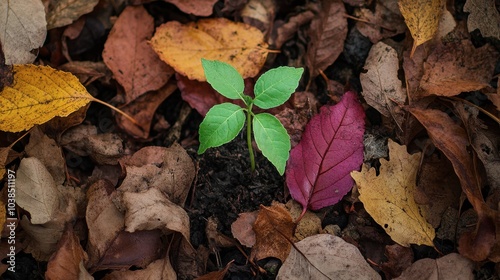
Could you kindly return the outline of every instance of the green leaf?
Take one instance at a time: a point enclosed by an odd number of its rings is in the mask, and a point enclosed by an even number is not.
[[[202,58],[202,64],[207,81],[214,89],[224,96],[230,99],[241,99],[245,101],[243,96],[244,86],[244,82],[242,77],[235,68],[228,64],[220,61],[213,60],[207,60]]]
[[[259,77],[255,85],[254,90],[255,95],[254,104],[263,109],[267,109],[279,106],[288,100],[295,91],[301,78],[303,72],[303,68],[296,68],[283,66],[268,71]]]
[[[244,110],[237,105],[230,103],[223,103],[212,107],[207,113],[199,128],[199,138],[200,144],[198,154],[204,153],[206,149],[213,147],[217,147],[229,142],[235,138],[244,126],[245,118]]]
[[[253,127],[254,137],[258,147],[266,158],[276,167],[280,175],[283,175],[287,161],[289,157],[289,152],[291,147],[290,138],[286,130],[278,119],[272,115],[267,113],[262,113],[254,116],[253,123]]]

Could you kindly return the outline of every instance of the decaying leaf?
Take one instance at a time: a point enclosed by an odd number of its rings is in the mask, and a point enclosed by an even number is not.
[[[59,0],[57,1],[49,1],[49,7],[47,15],[47,29],[51,29],[68,25],[77,20],[81,16],[91,12],[97,4],[98,4],[99,0],[82,1],[64,0]]]
[[[44,277],[48,280],[62,280],[70,278],[75,279],[80,279],[78,275],[86,273],[86,270],[82,271],[81,263],[87,261],[87,255],[80,244],[79,239],[71,226],[68,226],[66,229],[59,242],[57,251],[52,255],[47,265],[47,270]]]
[[[286,170],[286,180],[291,196],[303,206],[302,216],[309,209],[315,210],[335,204],[346,194],[350,191],[354,184],[349,174],[352,170],[357,170],[363,161],[363,137],[365,121],[365,113],[354,92],[347,92],[339,103],[333,106],[323,106],[320,113],[311,119],[305,129],[300,143],[292,149]]]
[[[258,210],[253,212],[248,212],[240,213],[236,221],[231,224],[231,232],[234,237],[243,245],[250,248],[255,245],[256,239],[255,231],[253,230],[253,226],[255,222],[258,215]]]
[[[250,259],[260,260],[269,257],[275,257],[284,262],[290,251],[292,238],[295,225],[287,209],[281,204],[275,204],[269,207],[261,205],[259,213],[253,227],[256,235],[256,242],[252,249]]]
[[[464,40],[457,42],[451,42],[447,44],[440,44],[435,47],[424,64],[424,74],[420,83],[421,87],[426,90],[428,94],[432,94],[442,96],[453,96],[465,92],[477,90],[486,87],[492,78],[498,53],[491,45],[487,44],[479,48],[475,48],[470,40]]]
[[[157,52],[161,59],[174,68],[180,74],[199,81],[206,81],[200,58],[222,61],[233,65],[244,78],[256,76],[262,67],[267,57],[267,45],[264,41],[264,36],[258,29],[243,23],[233,22],[223,18],[215,18],[213,19],[205,19],[184,25],[176,21],[170,21],[158,27],[155,34],[150,42],[153,48]]]
[[[474,265],[471,261],[456,253],[451,253],[435,260],[427,258],[419,260],[412,264],[412,266],[403,272],[400,277],[394,278],[396,280],[408,280],[431,279],[449,279],[470,280],[475,279],[473,272]]]
[[[29,129],[35,125],[44,123],[56,116],[67,116],[85,105],[94,99],[80,83],[76,77],[69,73],[56,70],[48,66],[22,65],[14,65],[14,83],[10,86],[6,86],[0,94],[0,130],[12,132],[17,132]]]
[[[310,39],[306,55],[306,64],[308,67],[312,77],[318,75],[319,71],[323,71],[336,60],[343,50],[344,45],[343,43],[347,35],[347,18],[344,17],[345,11],[344,3],[339,0],[337,1],[325,0],[327,1],[322,1],[322,6],[320,10],[319,15],[312,20],[309,32]]]
[[[167,254],[166,258],[159,259],[149,264],[145,269],[132,271],[131,270],[121,271],[114,271],[106,275],[102,280],[124,280],[147,279],[177,279],[177,276],[174,270]]]
[[[443,4],[441,0],[400,0],[398,2],[401,13],[405,19],[407,25],[414,40],[412,50],[410,56],[412,56],[416,48],[416,47],[433,38],[434,35],[438,28],[441,15],[443,8]]]
[[[104,61],[113,73],[116,80],[123,86],[126,93],[125,98],[126,103],[129,103],[148,91],[157,90],[163,86],[170,78],[174,74],[173,70],[160,59],[147,42],[152,36],[154,29],[154,20],[142,6],[128,6],[120,15],[113,27],[106,41],[102,55]]]
[[[479,29],[483,37],[492,37],[500,39],[500,14],[495,4],[495,0],[467,0],[463,8],[464,12],[469,12],[469,15],[467,19],[467,23],[468,31],[472,32],[477,29]]]
[[[416,177],[421,155],[420,153],[409,155],[406,151],[406,146],[401,146],[389,139],[389,154],[390,160],[380,159],[381,166],[379,175],[377,177],[375,168],[369,168],[365,163],[361,171],[362,172],[354,171],[350,174],[356,182],[360,194],[359,198],[363,203],[366,210],[378,224],[382,226],[387,233],[394,241],[403,246],[407,247],[411,244],[422,244],[432,246],[435,235],[434,229],[420,213],[419,208],[415,201],[413,196],[416,185]]]
[[[307,238],[295,244],[287,258],[278,272],[277,279],[282,280],[286,279],[290,280],[311,279],[319,280],[336,279],[354,280],[358,279],[381,279],[380,275],[374,270],[369,265],[361,254],[357,247],[344,241],[342,238],[328,234],[319,234]]]
[[[31,51],[42,46],[45,40],[47,32],[44,7],[42,1],[38,0],[17,0],[15,1],[0,1],[0,21],[3,25],[0,29],[0,41],[5,57],[5,61],[7,65],[17,64],[32,63],[36,57]]]
[[[372,47],[366,60],[364,68],[366,73],[360,73],[360,81],[363,88],[363,96],[368,104],[376,109],[384,116],[393,118],[400,128],[404,120],[404,113],[399,106],[404,105],[406,101],[406,93],[402,85],[402,82],[398,79],[399,63],[397,52],[391,47],[383,42],[379,42]]]
[[[383,1],[379,1],[375,2],[374,11],[363,4],[359,9],[359,13],[354,14],[363,20],[356,21],[356,27],[360,33],[369,38],[374,45],[383,39],[392,37],[398,34],[404,33],[406,29],[406,25],[398,7],[398,0],[387,0]]]

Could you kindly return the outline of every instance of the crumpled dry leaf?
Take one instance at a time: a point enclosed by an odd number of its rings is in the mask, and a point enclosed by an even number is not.
[[[48,261],[51,256],[57,249],[58,242],[64,231],[65,221],[51,221],[41,225],[35,225],[30,222],[27,216],[23,216],[20,222],[20,225],[26,233],[25,246],[24,253],[31,253],[36,260],[41,261]],[[75,212],[74,216],[69,218],[71,219],[77,217]]]
[[[70,72],[76,76],[83,85],[88,85],[94,81],[99,79],[103,80],[103,83],[108,83],[106,77],[111,75],[111,73],[104,63],[103,61],[98,62],[86,61],[71,61],[59,66],[58,69],[63,71]]]
[[[368,71],[360,74],[360,81],[363,88],[362,94],[368,104],[373,107],[383,115],[387,117],[392,117],[400,128],[404,120],[404,113],[399,106],[405,105],[406,99],[406,92],[402,86],[402,82],[398,79],[399,63],[397,52],[391,47],[383,42],[379,42],[372,47],[366,60],[364,68]]]
[[[184,25],[176,21],[170,21],[158,27],[150,43],[161,59],[174,68],[180,74],[199,81],[206,81],[201,62],[201,58],[226,62],[235,67],[244,78],[257,76],[267,57],[267,45],[264,41],[264,36],[258,29],[243,23],[233,22],[223,18],[214,18],[212,19],[203,19],[197,22],[192,22]]]
[[[56,1],[49,1],[49,6],[47,16],[47,29],[51,29],[64,26],[70,24],[81,16],[91,12],[100,0],[79,1],[69,0],[58,0]]]
[[[160,60],[147,41],[151,38],[154,30],[154,20],[142,6],[128,6],[119,16],[106,41],[102,55],[104,62],[110,69],[113,73],[115,78],[124,88],[126,93],[125,98],[126,103],[128,103],[149,91],[160,89],[170,78],[174,73],[173,69]]]
[[[292,238],[295,225],[290,214],[282,204],[276,203],[269,207],[261,205],[257,218],[254,224],[254,229],[256,236],[256,242],[252,249],[250,259],[260,260],[269,257],[274,257],[279,259],[284,262],[290,251]]]
[[[307,211],[300,220],[297,224],[294,233],[294,241],[299,241],[310,236],[316,235],[322,231],[322,223],[320,218],[314,213],[310,211]],[[286,204],[286,206],[294,220],[297,220],[300,216],[302,212],[302,208],[300,204],[293,200],[289,200]]]
[[[156,188],[152,188],[138,193],[128,192],[123,193],[123,200],[126,208],[125,217],[125,230],[129,232],[134,232],[140,230],[147,230],[160,229],[166,235],[176,232],[180,233],[186,240],[190,240],[189,221],[189,217],[184,209],[170,201],[166,195]]]
[[[399,0],[398,2],[400,11],[403,16],[412,36],[414,41],[410,57],[412,56],[417,46],[418,46],[431,39],[438,29],[439,23],[444,6],[441,0]]]
[[[78,237],[71,226],[67,226],[66,230],[59,241],[57,250],[51,257],[48,262],[45,274],[45,279],[50,280],[64,280],[69,278],[74,279],[80,279],[79,276],[83,274],[88,273],[85,269],[82,271],[81,263],[86,261],[88,257],[86,253],[81,246]]]
[[[327,0],[320,2],[322,3],[319,14],[312,20],[309,32],[310,39],[306,55],[306,64],[308,67],[312,78],[318,75],[320,71],[323,71],[335,61],[342,52],[344,47],[344,41],[347,36],[347,18],[343,16],[346,14],[344,4],[339,0],[336,1]]]
[[[36,57],[31,51],[42,46],[45,40],[47,32],[44,7],[41,0],[17,0],[15,1],[0,1],[0,21],[3,27],[0,30],[0,40],[5,57],[5,61],[7,65],[18,64],[23,64],[32,63]]]
[[[127,174],[121,185],[117,190],[120,192],[139,192],[153,188],[160,190],[168,196],[169,200],[178,205],[183,206],[186,200],[190,187],[195,175],[195,169],[194,164],[191,158],[184,149],[179,144],[175,144],[168,148],[152,146],[145,147],[138,151],[130,158],[121,162]]]
[[[243,245],[250,248],[254,246],[256,239],[255,231],[253,230],[253,226],[256,220],[258,214],[258,210],[253,212],[248,212],[240,213],[237,219],[231,225],[231,232],[234,237]]]
[[[117,164],[118,159],[122,157],[124,153],[122,139],[117,134],[109,133],[98,134],[96,126],[88,125],[80,125],[70,129],[63,134],[61,138],[60,145],[74,153],[80,156],[89,156],[98,163],[112,165]]]
[[[387,245],[385,248],[385,255],[388,260],[380,265],[381,270],[384,272],[387,279],[392,279],[401,275],[401,273],[412,265],[414,258],[413,252],[411,248],[401,246],[397,244]]]
[[[158,90],[143,94],[121,109],[123,111],[136,120],[140,127],[139,127],[121,114],[116,114],[117,124],[130,135],[137,138],[147,139],[149,136],[152,120],[157,109],[177,88],[176,81],[170,80],[165,86]]]
[[[427,258],[418,260],[409,268],[402,273],[400,277],[394,278],[394,280],[415,280],[424,279],[433,280],[446,279],[469,280],[475,279],[473,273],[474,263],[456,253],[451,253],[435,260]]]
[[[64,168],[66,163],[62,153],[61,148],[57,145],[56,141],[50,138],[41,131],[39,127],[36,127],[30,131],[30,139],[28,144],[25,149],[26,152],[29,157],[34,157],[41,161],[42,163],[47,169],[53,178],[56,185],[62,185],[66,178],[65,170]]]
[[[299,28],[308,23],[316,16],[314,12],[310,10],[306,10],[296,15],[293,15],[285,21],[278,19],[274,22],[273,30],[271,36],[269,40],[271,45],[277,49],[280,49],[284,43],[292,38],[298,32]]]
[[[433,94],[441,96],[453,96],[465,92],[477,90],[486,87],[492,78],[498,53],[491,45],[487,44],[479,48],[475,48],[471,41],[467,39],[457,42],[452,42],[445,44],[440,44],[435,47],[424,64],[424,74],[420,83],[420,86],[427,91],[427,95]]]
[[[260,30],[265,34],[268,34],[269,30],[274,22],[277,8],[278,9],[276,1],[272,0],[249,0],[243,8],[240,13],[240,15],[245,23],[256,27]]]
[[[492,37],[500,39],[500,14],[495,4],[495,0],[467,0],[463,8],[464,12],[469,12],[469,15],[467,19],[467,23],[468,31],[472,32],[477,29],[479,29],[483,37]]]
[[[287,258],[280,269],[277,276],[278,280],[286,279],[290,280],[309,279],[321,280],[332,279],[357,280],[362,279],[381,279],[377,272],[371,268],[359,251],[355,246],[344,241],[342,238],[328,234],[319,234],[307,238],[295,244]]]
[[[360,194],[359,198],[363,203],[366,210],[378,224],[382,226],[387,233],[394,241],[403,246],[407,247],[411,244],[426,245],[433,246],[433,240],[435,236],[435,232],[433,228],[420,213],[418,206],[414,199],[414,191],[416,187],[416,179],[421,153],[410,155],[406,152],[406,146],[401,146],[389,139],[388,143],[390,162],[384,159],[380,159],[381,166],[379,175],[377,177],[375,168],[369,168],[365,163],[360,172],[356,171],[351,172],[351,176],[355,179]]]

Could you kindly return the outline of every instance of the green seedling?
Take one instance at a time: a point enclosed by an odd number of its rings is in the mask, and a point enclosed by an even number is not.
[[[268,113],[261,113],[255,114],[252,110],[254,105],[262,109],[269,109],[281,105],[288,100],[297,87],[303,72],[303,68],[283,67],[272,69],[261,75],[254,86],[254,98],[244,94],[244,82],[242,76],[230,65],[219,61],[202,59],[202,64],[207,81],[217,92],[230,99],[240,99],[246,104],[244,108],[231,103],[224,103],[213,106],[207,113],[199,129],[199,137],[200,143],[198,154],[203,154],[208,148],[220,146],[231,141],[240,133],[246,121],[247,134],[246,132],[252,173],[255,169],[255,160],[252,145],[252,127],[254,137],[258,147],[262,153],[276,168],[281,176],[283,175],[291,146],[289,135],[279,120],[274,116]]]

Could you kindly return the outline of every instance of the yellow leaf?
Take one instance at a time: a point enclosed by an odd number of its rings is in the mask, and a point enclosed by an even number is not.
[[[403,16],[413,38],[414,41],[410,57],[411,55],[412,57],[416,47],[431,39],[434,35],[438,28],[443,6],[441,0],[399,0],[398,2],[400,11]]]
[[[11,132],[17,132],[29,129],[35,125],[44,123],[56,116],[65,117],[87,104],[91,101],[95,100],[87,91],[75,76],[70,73],[59,71],[47,66],[23,65],[14,65],[14,80],[13,84],[4,88],[0,93],[0,130]]]
[[[390,140],[388,141],[390,160],[380,159],[381,166],[379,176],[377,176],[374,168],[369,168],[364,164],[361,172],[355,171],[351,172],[351,175],[356,182],[360,195],[359,199],[363,202],[365,208],[375,221],[382,226],[387,233],[394,241],[403,246],[408,246],[412,244],[426,245],[433,246],[433,240],[435,236],[435,230],[426,220],[421,214],[418,206],[414,200],[413,194],[416,187],[416,177],[421,156],[421,153],[410,155],[406,152],[406,146],[401,146]]]
[[[150,43],[160,58],[175,69],[179,73],[191,79],[202,81],[206,81],[201,63],[201,58],[212,60],[219,60],[230,64],[235,67],[244,78],[256,76],[262,67],[267,57],[267,43],[264,42],[264,36],[261,31],[252,26],[242,23],[233,22],[223,18],[216,18],[214,19],[206,19],[184,25],[175,21],[171,21],[164,24],[157,28],[157,30]]]

